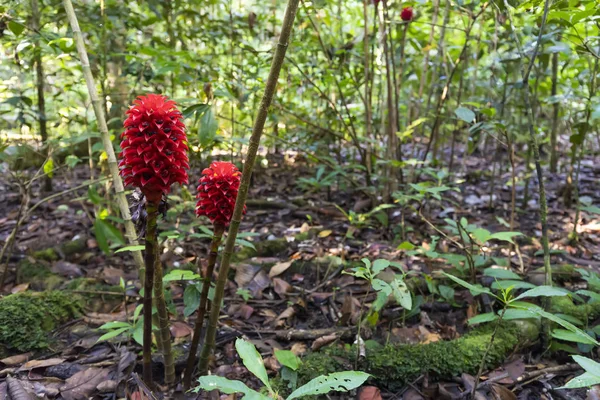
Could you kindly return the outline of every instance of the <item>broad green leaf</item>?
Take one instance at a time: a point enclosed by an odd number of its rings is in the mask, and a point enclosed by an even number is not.
[[[563,386],[558,389],[570,389],[590,387],[595,385],[600,384],[600,377],[592,374],[588,372],[583,373],[583,374],[572,379]]]
[[[502,268],[498,268],[490,267],[483,270],[485,276],[493,277],[500,279],[521,280],[522,279],[519,275],[508,269]]]
[[[145,249],[145,246],[143,245],[130,245],[132,246],[127,246],[119,249],[114,252],[117,253],[124,252],[137,251],[141,251]]]
[[[546,296],[544,297],[565,296],[568,294],[559,288],[557,288],[550,286],[539,286],[526,291],[517,297],[516,296],[515,300],[519,300],[524,298]]]
[[[116,227],[106,220],[101,219],[97,218],[94,223],[94,231],[98,245],[105,254],[109,254],[110,251],[109,246],[109,240],[123,245],[125,242],[123,237],[121,233]]]
[[[467,321],[469,325],[474,325],[487,322],[493,321],[498,319],[498,316],[493,313],[484,313],[471,318]]]
[[[390,266],[390,261],[383,259],[378,259],[373,262],[372,268],[373,274],[373,275],[377,275],[377,274],[385,269]]]
[[[198,380],[199,386],[194,389],[195,393],[202,389],[206,391],[218,390],[225,394],[243,393],[245,395],[244,399],[249,400],[271,400],[270,398],[259,393],[251,389],[242,382],[237,380],[230,380],[226,378],[214,375],[200,377]]]
[[[291,393],[286,400],[290,400],[306,396],[321,395],[334,391],[341,391],[346,392],[354,389],[362,385],[370,376],[369,374],[358,371],[345,371],[317,377]]]
[[[407,310],[412,310],[412,297],[406,285],[403,281],[398,279],[395,279],[389,284],[392,289],[392,293],[397,303]]]
[[[179,281],[186,280],[193,280],[200,279],[200,275],[197,274],[192,271],[188,270],[181,270],[177,269],[169,272],[163,278],[163,282]]]
[[[298,369],[301,363],[299,357],[291,351],[285,350],[276,349],[274,354],[279,363],[284,366],[294,371]]]
[[[199,138],[201,147],[204,148],[210,147],[214,142],[218,127],[218,123],[214,115],[213,110],[209,108],[209,109],[204,112],[201,118],[200,123]]]
[[[596,376],[600,377],[600,363],[599,363],[588,358],[583,356],[577,355],[572,355],[573,359],[587,372]]]
[[[201,294],[198,290],[196,285],[189,285],[185,288],[183,297],[184,303],[184,316],[188,317],[194,313],[198,309],[200,302],[200,294]]]
[[[527,310],[510,308],[505,311],[503,316],[503,320],[528,319],[538,319],[541,317],[540,316]]]
[[[479,284],[474,285],[467,282],[459,278],[445,272],[443,272],[443,275],[457,283],[462,286],[470,290],[473,295],[477,295],[485,293],[492,295],[493,295],[489,289],[484,287]]]
[[[529,306],[527,310],[550,320],[560,325],[571,332],[576,333],[579,337],[581,339],[581,343],[588,343],[597,345],[600,345],[597,341],[571,323],[551,313],[545,311],[537,306]]]
[[[98,329],[107,330],[118,328],[127,327],[131,327],[131,324],[127,323],[128,322],[116,321],[112,321],[107,323],[106,323],[99,327],[98,328]]]
[[[588,340],[584,338],[577,334],[565,329],[555,329],[551,332],[551,336],[556,339],[573,342],[587,344],[594,344],[594,340]]]
[[[110,331],[98,338],[98,342],[108,340],[112,338],[114,338],[118,336],[131,328],[131,327],[128,326]]]
[[[52,158],[50,158],[44,163],[43,168],[43,172],[50,178],[52,178],[54,173],[54,163]]]
[[[19,36],[24,30],[25,29],[25,25],[17,22],[13,20],[9,20],[7,25],[9,29],[15,36]]]
[[[523,234],[519,232],[498,232],[493,234],[492,234],[489,239],[489,240],[494,239],[508,242],[512,244],[514,244],[512,238],[517,236],[521,236]]]
[[[238,337],[235,344],[236,349],[243,362],[244,366],[253,374],[269,389],[269,392],[273,392],[272,388],[270,384],[267,372],[264,366],[263,360],[253,344]]]
[[[474,121],[476,117],[475,113],[471,110],[465,107],[458,107],[458,108],[454,110],[454,112],[458,118],[462,120],[467,123],[470,123]]]
[[[600,294],[589,290],[579,290],[575,293],[578,294],[583,295],[588,297],[595,302],[600,302]]]
[[[492,289],[501,290],[505,290],[509,287],[512,287],[514,289],[531,289],[536,287],[536,285],[527,282],[515,280],[503,280],[497,281],[491,284]]]
[[[487,230],[482,228],[478,228],[474,230],[471,234],[478,242],[484,244],[490,239],[491,235],[491,233]]]

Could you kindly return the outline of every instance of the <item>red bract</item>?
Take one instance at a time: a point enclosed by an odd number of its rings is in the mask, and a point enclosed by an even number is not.
[[[197,200],[196,212],[197,216],[207,216],[214,225],[221,225],[228,226],[232,216],[241,180],[241,173],[234,164],[227,162],[212,162],[210,167],[203,170],[203,175],[199,182]],[[246,210],[246,206],[244,206],[244,214]]]
[[[401,19],[404,21],[411,21],[413,18],[413,8],[411,7],[405,7],[401,12]]]
[[[176,108],[176,103],[161,95],[151,94],[145,96],[139,96],[127,112],[128,116],[124,123],[125,130],[121,136],[122,141],[119,166],[125,185],[139,188],[150,202],[157,202],[161,200],[163,193],[167,195],[173,183],[183,184],[188,182],[187,168],[189,170],[187,138],[181,112]]]

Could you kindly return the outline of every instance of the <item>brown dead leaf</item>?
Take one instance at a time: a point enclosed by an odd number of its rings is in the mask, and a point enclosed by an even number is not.
[[[24,364],[18,371],[26,371],[39,368],[44,368],[60,364],[64,362],[65,360],[61,358],[49,358],[51,359],[39,360],[32,360]]]
[[[171,323],[170,327],[171,335],[175,338],[180,338],[184,337],[191,336],[193,332],[193,330],[189,325],[184,322],[180,321],[175,321]]]
[[[119,285],[122,277],[124,280],[124,271],[120,269],[111,267],[106,267],[102,270],[101,277],[106,283],[107,283],[111,285]]]
[[[271,267],[270,271],[269,272],[269,277],[272,278],[281,274],[287,270],[292,264],[294,260],[290,260],[292,261],[280,262]]]
[[[425,400],[425,398],[418,392],[414,389],[411,388],[406,392],[402,398],[404,400]]]
[[[67,379],[64,385],[60,388],[62,396],[66,400],[87,400],[95,390],[99,384],[107,380],[110,370],[106,368],[90,368],[79,372]]]
[[[323,336],[315,340],[311,346],[311,350],[315,351],[326,345],[327,345],[333,342],[338,339],[338,337],[336,333],[324,336]]]
[[[291,291],[292,291],[292,287],[289,283],[282,279],[278,278],[273,278],[273,282],[274,290],[281,298],[285,298],[285,294]]]
[[[596,385],[597,386],[593,386],[588,392],[586,398],[586,400],[600,400],[600,386]]]
[[[277,372],[281,369],[281,365],[280,364],[275,357],[266,357],[264,360],[265,367],[269,370],[276,372]]]
[[[291,306],[287,308],[277,317],[276,322],[276,326],[280,327],[284,325],[286,319],[290,318],[295,315],[296,312],[295,308]]]
[[[71,278],[76,277],[80,277],[84,275],[81,268],[79,265],[61,260],[54,263],[51,270],[52,272],[62,276]]]
[[[238,286],[238,287],[242,288],[247,286],[252,280],[257,273],[261,270],[261,266],[257,265],[247,264],[238,264],[232,267],[236,272],[234,278],[234,280]]]
[[[380,389],[374,386],[364,386],[360,391],[358,398],[358,400],[382,400]]]
[[[293,344],[290,350],[293,353],[297,356],[301,356],[305,354],[307,351],[307,345],[303,342],[297,342]]]
[[[330,230],[324,230],[320,232],[319,232],[318,236],[320,237],[318,238],[324,238],[329,236],[333,232]]]
[[[262,297],[262,291],[271,285],[271,281],[267,274],[264,270],[260,270],[253,278],[249,284],[247,285],[247,289],[252,293],[253,297],[258,299]]]
[[[492,384],[492,391],[496,400],[517,400],[517,396],[511,391],[504,386],[503,386],[496,384]]]
[[[12,367],[18,365],[19,365],[29,360],[33,353],[29,352],[27,353],[21,354],[5,358],[0,360],[0,363],[3,364],[8,367]]]
[[[30,284],[28,283],[24,283],[15,286],[11,289],[11,293],[13,294],[22,292],[26,291],[29,287]]]

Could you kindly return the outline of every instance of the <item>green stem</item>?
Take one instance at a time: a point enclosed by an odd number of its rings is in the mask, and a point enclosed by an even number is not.
[[[266,119],[276,89],[279,76],[284,60],[295,17],[298,9],[299,0],[288,0],[286,11],[278,44],[276,48],[266,84],[265,91],[258,110],[249,143],[245,164],[230,226],[221,263],[207,329],[205,341],[201,354],[199,367],[200,373],[204,375],[208,369],[208,361],[215,345],[216,331],[231,259],[248,192],[252,172]]]
[[[152,374],[152,360],[151,356],[152,342],[152,298],[154,275],[157,256],[157,241],[156,236],[158,209],[158,202],[148,202],[146,207],[147,209],[147,218],[145,248],[145,274],[144,287],[143,310],[143,379],[149,387],[153,387]]]
[[[171,345],[171,335],[169,327],[169,317],[166,305],[162,278],[163,274],[162,266],[159,258],[156,257],[154,276],[154,290],[155,304],[157,309],[158,331],[158,339],[160,343],[160,349],[163,353],[165,372],[165,383],[169,386],[173,386],[175,379],[175,371],[174,360]]]
[[[203,323],[207,308],[209,290],[211,285],[211,281],[218,254],[218,250],[225,227],[224,225],[215,225],[214,234],[211,244],[206,273],[203,277],[203,283],[196,323],[194,331],[193,338],[188,357],[184,378],[184,388],[187,389],[190,387],[192,374],[196,360],[196,356],[200,339]],[[201,275],[202,269],[199,261],[197,266]]]

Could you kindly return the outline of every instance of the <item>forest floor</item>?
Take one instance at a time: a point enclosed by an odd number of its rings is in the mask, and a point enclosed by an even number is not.
[[[342,272],[344,268],[366,257],[372,261],[379,258],[400,262],[406,270],[434,276],[439,270],[449,270],[452,266],[442,260],[397,249],[403,240],[399,238],[400,211],[390,210],[388,229],[375,223],[355,230],[352,238],[346,237],[351,224],[335,206],[360,213],[369,211],[369,198],[354,189],[302,192],[294,182],[299,177],[315,176],[302,160],[296,159],[294,164],[280,156],[272,156],[267,168],[259,168],[252,181],[248,210],[239,232],[254,232],[244,239],[254,242],[259,252],[238,251],[253,256],[233,264],[235,272],[228,284],[213,373],[258,386],[234,353],[234,338],[244,336],[252,341],[263,355],[268,371],[274,375],[279,368],[272,352],[277,348],[291,349],[300,355],[331,345],[336,346],[353,342],[353,328],[375,297],[365,281]],[[105,255],[98,246],[93,229],[93,207],[85,187],[40,204],[20,228],[9,261],[9,272],[3,289],[5,294],[56,289],[80,298],[85,310],[75,319],[64,321],[54,331],[48,348],[23,352],[0,343],[0,400],[6,398],[7,390],[21,387],[33,397],[75,399],[124,397],[146,399],[136,374],[140,372],[141,347],[132,340],[98,342],[100,325],[112,321],[125,321],[140,302],[138,276],[128,252]],[[510,221],[511,175],[503,160],[501,175],[490,178],[490,160],[473,154],[464,160],[464,174],[454,174],[455,190],[443,192],[441,201],[430,199],[422,209],[422,217],[408,208],[404,216],[407,242],[427,248],[437,233],[427,221],[443,231],[444,219],[468,218],[468,222],[493,232],[508,231],[503,221]],[[478,399],[586,399],[586,390],[556,390],[570,378],[580,373],[566,352],[544,352],[538,344],[511,355],[497,369],[484,371]],[[408,316],[401,307],[391,302],[382,312],[375,327],[363,327],[362,337],[384,343],[428,343],[459,338],[469,329],[465,320],[477,314],[477,300],[458,286],[451,303],[438,295],[426,294],[418,312]],[[575,205],[564,205],[565,174],[546,174],[549,210],[550,241],[553,265],[573,265],[595,271],[600,270],[600,222],[594,214],[582,212],[577,245],[567,239],[573,227]],[[530,283],[543,284],[541,245],[541,228],[538,215],[537,182],[533,173],[529,185],[530,201],[523,209],[523,185],[516,188],[518,210],[515,229],[526,236],[518,239],[520,255],[510,254],[510,267]],[[425,374],[400,388],[386,387],[375,382],[353,394],[345,394],[338,398],[376,399],[461,399],[476,380],[472,373],[438,380]],[[194,224],[193,203],[189,202],[184,211],[158,223],[161,231],[179,230],[188,236],[175,239],[163,238],[164,250],[161,257],[165,270],[194,268],[197,256],[205,260],[210,240],[190,237],[189,233],[200,232]],[[171,330],[176,350],[178,372],[185,366],[186,349],[196,317],[183,318],[185,282],[173,281],[170,285],[174,307]],[[11,175],[4,172],[0,178],[0,240],[5,241],[15,226],[21,202],[19,189]],[[52,194],[69,190],[89,178],[89,170],[80,166],[55,175],[53,193],[42,193],[37,182],[33,185],[30,205]],[[579,196],[594,205],[600,202],[596,183],[600,177],[600,166],[592,158],[581,161]],[[443,236],[436,245],[439,252],[460,252]],[[562,280],[568,289],[585,287],[578,275]],[[489,256],[507,257],[506,247],[484,248]],[[85,245],[66,255],[61,246],[78,240]],[[122,279],[128,287],[124,295],[115,291]],[[55,257],[44,257],[39,250],[56,249]],[[161,359],[157,355],[155,377],[161,377]],[[587,399],[600,399],[600,393],[589,392]]]

